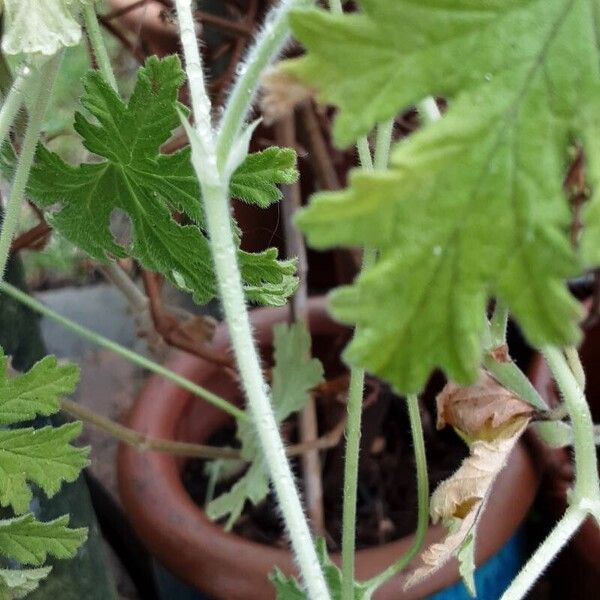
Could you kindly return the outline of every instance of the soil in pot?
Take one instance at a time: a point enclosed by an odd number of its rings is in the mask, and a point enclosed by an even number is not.
[[[364,418],[364,435],[361,453],[356,537],[359,550],[387,543],[413,533],[417,517],[416,484],[414,458],[409,425],[404,401],[383,384],[371,380],[366,387],[376,390],[368,398]],[[423,404],[423,410],[430,482],[432,489],[456,470],[468,452],[466,446],[452,430],[435,431],[434,399],[436,390],[442,384],[440,379],[431,386]],[[326,537],[330,551],[335,552],[341,549],[342,511],[343,440],[323,456],[323,479]],[[286,548],[288,544],[274,497],[271,493],[265,501],[257,506],[247,503],[245,511],[232,529],[235,533],[260,543]],[[182,473],[184,485],[196,503],[203,508],[207,499],[208,479],[205,460],[193,460],[188,462]],[[235,429],[230,424],[217,432],[209,444],[236,446]],[[323,414],[333,403],[338,405],[337,412],[341,412],[342,405],[326,391],[317,396],[317,405]],[[214,489],[214,498],[226,491],[235,483],[235,478],[219,482]],[[293,423],[287,423],[288,440],[292,443],[298,441]],[[300,461],[294,460],[293,465],[298,481],[301,485]],[[339,389],[333,392],[336,397],[345,397],[345,391]],[[327,422],[327,415],[321,414],[320,423]]]
[[[119,481],[122,500],[135,528],[155,557],[181,579],[211,597],[223,600],[261,600],[274,597],[267,576],[276,564],[289,573],[294,569],[289,549],[276,546],[282,540],[280,526],[261,527],[260,518],[269,519],[273,504],[266,503],[266,518],[249,509],[239,525],[246,523],[248,537],[224,532],[220,526],[209,521],[203,511],[203,490],[195,486],[192,491],[200,500],[195,503],[181,481],[186,462],[173,456],[121,447],[119,455]],[[380,383],[370,381],[363,418],[362,473],[360,500],[360,548],[356,557],[357,574],[360,579],[370,578],[407,550],[415,524],[415,502],[410,491],[414,478],[413,454],[403,401],[390,394]],[[200,401],[171,382],[153,376],[133,405],[128,424],[152,437],[207,443],[216,431],[225,437],[214,442],[223,443],[233,439],[233,430],[223,429],[229,418],[219,410]],[[532,502],[537,482],[534,467],[523,444],[518,444],[507,467],[497,481],[488,506],[489,517],[483,516],[477,551],[477,562],[497,565],[490,579],[495,591],[481,585],[482,598],[498,598],[497,554],[515,533]],[[349,335],[327,317],[324,299],[313,299],[308,302],[314,353],[322,360],[331,389],[318,400],[323,434],[339,424],[345,411],[343,373],[338,357]],[[451,431],[435,433],[433,399],[443,383],[440,377],[425,396],[423,418],[430,462],[436,465],[431,478],[442,479],[455,469],[466,449]],[[225,375],[221,368],[183,354],[173,355],[168,367],[233,401],[241,399],[236,381]],[[338,547],[342,477],[343,444],[324,453],[329,545],[334,550]],[[422,598],[453,585],[459,579],[455,563],[449,563],[432,577],[407,593],[404,589],[405,574],[400,574],[378,592],[377,599]],[[264,365],[271,364],[272,326],[288,317],[287,309],[259,309],[251,314]],[[215,332],[214,347],[221,352],[230,347],[226,329],[220,328]],[[440,540],[444,533],[440,526],[431,526],[427,533],[427,545]],[[188,466],[187,473],[195,483],[203,478],[202,468],[193,473]],[[286,426],[286,438],[292,443],[296,438],[292,422]],[[437,442],[449,437],[460,455]],[[501,568],[512,578],[519,564]],[[517,563],[524,557],[521,551],[508,551]],[[379,386],[378,402],[372,401],[372,390]],[[459,584],[461,594],[448,596],[465,598],[466,590]],[[339,560],[339,552],[332,552],[333,559]],[[399,463],[405,466],[397,474]]]

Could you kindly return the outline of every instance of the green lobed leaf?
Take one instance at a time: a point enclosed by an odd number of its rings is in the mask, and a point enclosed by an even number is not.
[[[79,379],[79,368],[74,364],[59,364],[55,356],[47,356],[35,364],[27,373],[9,378],[6,373],[8,364],[8,360],[0,350],[0,425],[12,424],[32,419],[38,415],[49,416],[59,411],[59,397],[73,392]]]
[[[39,207],[50,210],[47,218],[55,230],[102,263],[112,257],[134,256],[147,269],[164,274],[177,286],[192,292],[199,303],[207,302],[216,294],[216,282],[209,245],[203,230],[204,223],[198,182],[190,160],[191,151],[189,147],[169,155],[160,154],[160,149],[180,122],[180,111],[186,112],[176,99],[185,78],[177,55],[160,60],[153,56],[139,69],[135,88],[129,102],[125,104],[98,71],[89,72],[84,81],[85,92],[81,101],[87,113],[75,113],[75,128],[82,138],[86,148],[103,160],[73,166],[39,145],[27,192]],[[232,180],[232,194],[265,207],[281,196],[276,184],[293,181],[295,174],[295,153],[291,150],[271,148],[247,158],[234,174]],[[294,288],[289,262],[277,262],[277,250],[271,249],[260,258],[244,261],[249,300],[267,304],[283,304]],[[115,212],[125,213],[131,225],[131,242],[121,244],[110,231],[111,218]],[[10,174],[14,170],[15,158],[10,146],[5,146],[2,160],[4,173]],[[184,213],[193,222],[180,224],[172,216],[173,211]]]
[[[84,528],[73,529],[68,527],[69,520],[68,516],[63,516],[49,522],[38,522],[31,513],[11,519],[0,520],[0,555],[28,565],[42,565],[49,555],[60,559],[73,558],[78,548],[86,541],[88,531]]]
[[[324,373],[322,363],[316,358],[311,358],[311,336],[304,322],[296,322],[290,325],[279,323],[273,327],[274,366],[272,374],[272,394],[276,420],[280,423],[287,419],[290,415],[303,409],[309,399],[311,390],[322,382]]]
[[[228,517],[223,528],[230,530],[241,515],[247,501],[257,505],[265,499],[269,492],[269,481],[265,468],[260,460],[256,459],[250,466],[244,475],[234,483],[231,489],[210,502],[207,508],[207,514],[209,518],[215,520]]]
[[[82,469],[88,465],[89,448],[75,448],[71,443],[81,432],[81,423],[68,423],[60,427],[26,428],[11,430],[0,430],[0,506],[12,506],[17,514],[27,511],[32,495],[27,482],[36,483],[50,498],[59,490],[62,482],[73,482],[78,476]]]
[[[319,360],[311,357],[311,337],[304,323],[296,322],[289,326],[284,323],[276,324],[273,329],[274,364],[272,376],[272,403],[278,425],[292,414],[302,410],[310,397],[310,390],[319,384],[323,379],[323,368]],[[231,529],[241,514],[247,501],[257,506],[269,493],[269,481],[253,427],[250,423],[238,422],[237,436],[241,443],[241,453],[243,458],[251,462],[247,471],[232,487],[229,491],[211,501],[207,507],[207,515],[214,520],[229,516],[224,528]]]
[[[450,106],[443,118],[400,143],[393,152],[389,172],[353,172],[347,191],[318,195],[298,220],[312,245],[321,248],[339,245],[368,245],[378,249],[378,263],[363,274],[352,287],[340,289],[331,300],[335,316],[361,327],[347,352],[347,359],[391,381],[402,392],[419,392],[432,370],[440,366],[452,380],[463,383],[474,380],[482,352],[483,316],[489,297],[496,296],[507,304],[533,345],[577,343],[580,308],[564,286],[564,280],[600,262],[600,199],[595,191],[583,214],[584,229],[575,249],[569,237],[572,215],[563,187],[572,140],[582,142],[590,168],[587,174],[593,189],[600,178],[600,75],[594,26],[599,0],[491,0],[484,5],[478,0],[361,0],[362,14],[335,16],[315,10],[297,12],[292,21],[295,32],[308,49],[308,56],[287,68],[320,90],[321,98],[340,107],[335,134],[339,143],[348,143],[377,123],[394,115],[428,95],[444,95]]]
[[[42,581],[48,576],[52,569],[51,567],[44,567],[33,569],[0,569],[0,600],[12,600],[26,597],[30,593],[36,590]]]
[[[343,600],[342,595],[342,574],[340,569],[331,559],[328,554],[324,538],[317,538],[316,545],[317,554],[332,600]],[[277,567],[270,575],[270,579],[275,588],[277,600],[306,600],[308,597],[294,577],[288,577]],[[353,596],[354,600],[370,600],[372,595],[372,590],[365,585],[355,581],[353,588]]]
[[[261,152],[250,154],[235,172],[230,185],[230,193],[234,197],[263,208],[266,208],[283,197],[277,184],[291,184],[298,180],[298,172],[296,168],[296,153],[288,148],[271,147]]]
[[[239,265],[243,280],[246,299],[250,302],[257,304],[275,306],[283,306],[287,303],[287,299],[294,293],[298,285],[298,279],[296,275],[296,259],[282,260],[277,259],[278,253],[276,248],[270,248],[262,252],[249,253],[241,250],[238,251]]]

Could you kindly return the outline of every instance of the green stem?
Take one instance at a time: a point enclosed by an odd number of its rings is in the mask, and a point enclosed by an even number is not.
[[[545,347],[542,352],[563,397],[569,414],[573,430],[575,457],[575,471],[576,475],[573,502],[582,501],[594,503],[600,506],[600,483],[598,472],[595,442],[594,427],[588,403],[583,392],[571,370],[563,354],[557,347]]]
[[[264,23],[252,47],[248,52],[246,58],[240,62],[237,68],[238,76],[232,88],[218,127],[217,157],[220,168],[224,166],[231,147],[238,136],[242,128],[260,83],[260,77],[268,65],[279,55],[289,36],[288,15],[292,9],[311,2],[308,0],[280,0],[269,12],[265,18]]]
[[[491,354],[486,353],[483,360],[483,364],[502,385],[512,391],[520,398],[534,407],[542,411],[548,411],[549,407],[525,375],[511,359],[507,362],[497,361]]]
[[[63,398],[60,402],[61,409],[75,418],[93,426],[108,434],[121,442],[136,448],[141,452],[152,451],[190,458],[194,457],[210,460],[220,459],[235,460],[243,460],[239,450],[226,447],[217,447],[150,437],[122,425],[94,412],[78,403]]]
[[[527,593],[546,568],[580,526],[586,517],[586,511],[570,506],[565,513],[547,537],[538,548],[501,597],[501,600],[520,600],[525,597]]]
[[[506,344],[506,337],[509,313],[507,305],[500,299],[496,299],[496,304],[490,322],[491,348],[496,348]]]
[[[542,352],[563,397],[571,422],[575,455],[575,488],[569,499],[569,507],[561,519],[526,564],[503,595],[501,600],[519,600],[525,597],[529,590],[551,561],[574,534],[590,512],[597,520],[600,515],[600,484],[598,473],[594,435],[595,431],[587,400],[563,353],[557,347],[545,347]]]
[[[102,34],[93,2],[89,4],[84,3],[82,8],[85,26],[99,69],[103,76],[116,92],[118,86]]]
[[[424,124],[430,124],[440,119],[442,115],[437,105],[436,99],[432,97],[428,97],[421,102],[417,104],[417,109],[422,119]]]
[[[367,137],[360,137],[356,144],[360,164],[362,168],[367,169],[373,169],[373,160],[371,154]]]
[[[391,119],[379,125],[378,127],[375,145],[375,163],[374,168],[378,170],[382,170],[387,168],[389,161],[395,119]]]
[[[211,106],[207,95],[192,13],[191,0],[175,0],[196,128],[196,132],[190,132],[192,139],[192,160],[201,187],[212,254],[221,300],[252,421],[258,435],[263,455],[302,575],[310,600],[329,600],[330,595],[320,564],[271,404],[269,389],[265,380],[253,336],[243,290],[232,226],[229,202],[229,182],[220,169],[218,154],[214,133],[210,123]],[[255,47],[244,64],[244,70],[235,86],[223,119],[219,142],[223,160],[228,158],[230,146],[236,139],[248,109],[260,74],[270,59],[278,50],[287,35],[287,14],[296,1],[281,2],[270,14]],[[247,89],[239,90],[241,81]]]
[[[412,439],[414,447],[417,483],[418,511],[417,528],[411,545],[400,558],[381,573],[366,582],[367,587],[373,592],[406,567],[420,550],[425,539],[429,524],[429,482],[424,438],[419,407],[418,396],[410,395],[406,399],[408,408]]]
[[[329,7],[331,12],[335,14],[342,14],[343,12],[342,0],[329,0]]]
[[[3,279],[13,237],[17,228],[22,204],[25,192],[46,112],[52,93],[52,87],[62,59],[62,51],[49,60],[41,70],[38,91],[30,112],[21,150],[16,167],[0,233],[0,280]]]
[[[47,307],[37,300],[5,282],[1,282],[0,290],[38,313],[51,319],[83,338],[95,344],[110,350],[136,364],[173,382],[224,411],[240,421],[249,421],[246,413],[226,400],[155,362],[99,334],[76,323]]]
[[[344,466],[344,485],[342,539],[342,598],[352,600],[354,591],[355,545],[357,491],[362,413],[362,405],[365,375],[364,369],[353,367],[350,371],[350,380],[348,393],[347,408],[346,444]],[[386,167],[389,157],[393,127],[393,119],[378,126],[376,142],[375,168],[382,169]],[[357,143],[357,147],[362,167],[368,169],[373,169],[373,162],[370,152],[367,139],[362,137]],[[365,248],[361,273],[368,269],[375,263],[377,255],[376,249]]]
[[[565,356],[571,370],[578,384],[582,391],[585,391],[586,383],[586,377],[578,350],[574,347],[570,346],[565,348],[564,351]]]
[[[28,92],[33,88],[32,68],[24,64],[20,69],[4,101],[0,110],[0,145],[2,145],[6,139]]]

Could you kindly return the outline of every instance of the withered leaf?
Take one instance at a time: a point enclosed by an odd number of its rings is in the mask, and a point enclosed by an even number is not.
[[[506,463],[511,452],[529,423],[533,409],[511,392],[503,387],[486,373],[482,373],[478,383],[464,388],[449,383],[437,397],[438,417],[438,429],[449,424],[460,430],[470,441],[470,454],[452,476],[440,484],[431,496],[430,512],[433,523],[441,522],[449,531],[443,542],[432,545],[421,554],[422,565],[411,574],[405,586],[410,587],[432,574],[454,556],[458,559],[460,573],[470,593],[475,596],[474,572],[475,568],[474,553],[477,528],[493,484]]]
[[[262,90],[260,106],[265,122],[270,124],[292,113],[296,106],[313,96],[313,91],[308,87],[292,76],[280,70],[276,66],[267,70],[262,77]]]
[[[441,429],[447,425],[453,426],[472,439],[492,439],[497,436],[497,429],[504,427],[520,417],[530,416],[534,413],[534,408],[495,380],[488,372],[482,372],[478,381],[473,385],[462,387],[450,382],[444,388],[436,398],[438,420],[436,428]]]

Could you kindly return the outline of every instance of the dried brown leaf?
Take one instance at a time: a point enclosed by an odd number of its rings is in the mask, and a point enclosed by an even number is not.
[[[292,76],[283,72],[276,67],[267,70],[262,77],[262,93],[260,103],[260,107],[266,124],[270,124],[292,113],[296,106],[313,96],[313,90],[300,82]]]
[[[486,372],[482,372],[478,381],[470,386],[462,387],[452,383],[448,383],[436,398],[438,419],[436,428],[441,429],[446,425],[450,425],[458,429],[469,437],[475,439],[494,439],[497,434],[497,430],[509,425],[516,419],[533,414],[534,409],[509,390],[505,388]]]
[[[478,382],[472,386],[462,387],[449,383],[437,397],[438,419],[438,429],[450,424],[462,432],[470,441],[470,454],[452,476],[440,484],[431,496],[430,512],[433,523],[442,522],[449,532],[444,541],[432,545],[421,554],[422,565],[411,574],[406,585],[410,587],[432,574],[453,557],[458,557],[460,572],[470,592],[475,595],[474,570],[474,552],[477,527],[495,480],[505,465],[511,452],[526,428],[534,411],[531,406],[506,389],[487,373],[482,373]]]

